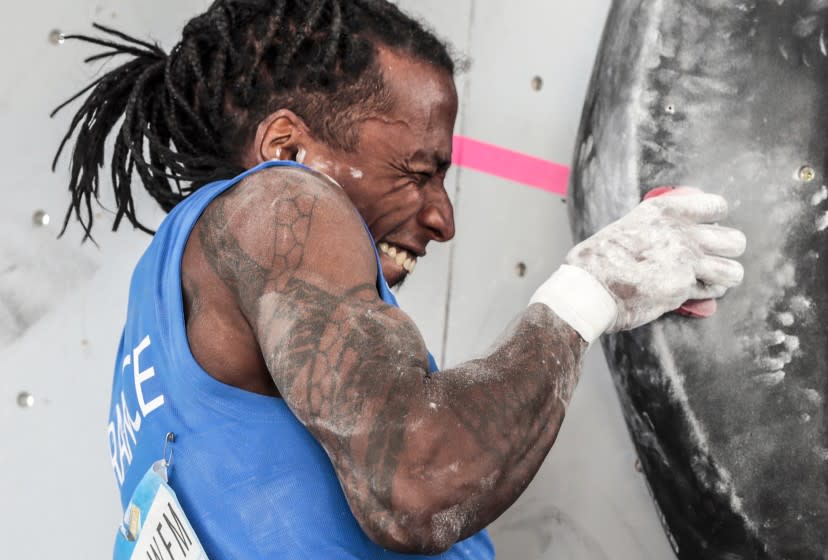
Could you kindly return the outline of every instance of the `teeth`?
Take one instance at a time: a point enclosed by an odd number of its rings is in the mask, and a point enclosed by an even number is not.
[[[415,268],[417,260],[416,257],[412,256],[406,251],[402,249],[399,249],[387,243],[383,242],[378,244],[379,250],[393,259],[397,265],[403,267],[407,272],[412,273]]]

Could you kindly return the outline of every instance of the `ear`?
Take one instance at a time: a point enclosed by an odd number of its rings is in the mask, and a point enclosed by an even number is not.
[[[309,137],[307,126],[301,118],[291,111],[286,109],[281,109],[265,118],[258,127],[252,151],[257,164],[272,160],[297,160],[305,151],[304,144]]]

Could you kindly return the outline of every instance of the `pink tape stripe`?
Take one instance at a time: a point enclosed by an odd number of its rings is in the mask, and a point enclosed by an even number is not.
[[[569,168],[565,166],[497,146],[461,136],[454,136],[453,160],[454,164],[553,193],[562,196],[566,196],[569,174]]]

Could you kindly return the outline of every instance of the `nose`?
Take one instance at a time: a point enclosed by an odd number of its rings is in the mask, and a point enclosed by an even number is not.
[[[443,184],[442,183],[435,185],[429,185],[426,190],[428,192],[422,208],[418,216],[418,222],[429,231],[432,239],[439,242],[443,242],[451,240],[455,235],[455,228],[453,207]]]

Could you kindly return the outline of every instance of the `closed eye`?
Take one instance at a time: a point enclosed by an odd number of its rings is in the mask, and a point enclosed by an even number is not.
[[[428,173],[420,172],[414,172],[413,175],[415,179],[416,184],[421,187],[425,186],[432,178],[432,174]]]
[[[436,171],[432,169],[424,169],[416,170],[409,166],[404,165],[402,166],[395,166],[399,172],[400,172],[409,179],[417,186],[421,188],[425,186],[434,179],[436,173],[439,173],[439,170]]]

